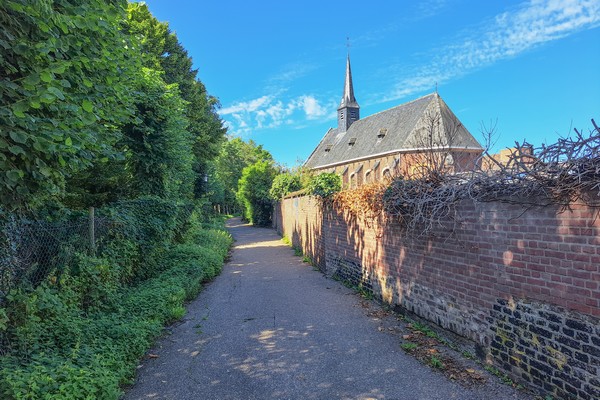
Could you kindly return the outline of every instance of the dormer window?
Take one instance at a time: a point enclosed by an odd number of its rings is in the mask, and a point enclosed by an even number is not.
[[[350,138],[348,144],[350,145],[348,146],[353,146],[356,142],[356,138],[354,137],[352,138]]]
[[[330,152],[332,148],[332,144],[329,144],[325,146],[324,151],[326,152]]]
[[[378,139],[382,139],[387,133],[387,128],[381,128],[378,133],[377,135]]]

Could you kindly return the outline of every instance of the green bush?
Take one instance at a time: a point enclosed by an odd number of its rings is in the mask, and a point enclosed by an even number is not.
[[[241,178],[238,183],[238,196],[244,207],[244,218],[253,224],[259,226],[268,226],[271,222],[271,216],[273,208],[272,200],[269,193],[276,171],[271,162],[267,161],[259,161],[243,169]]]
[[[318,175],[313,177],[310,181],[307,188],[309,194],[323,198],[327,198],[341,190],[341,180],[340,176],[334,173],[322,173]]]
[[[272,199],[276,200],[280,200],[284,196],[288,194],[302,189],[301,176],[288,173],[282,173],[284,174],[277,175],[273,181],[272,185],[270,189],[269,193]]]
[[[78,254],[59,276],[53,276],[34,290],[18,289],[11,292],[0,310],[0,343],[6,344],[0,357],[0,399],[118,399],[121,385],[131,382],[139,359],[161,333],[163,325],[181,318],[185,312],[184,302],[197,296],[203,282],[218,274],[232,241],[231,237],[223,231],[202,229],[201,221],[182,224],[177,216],[186,213],[160,200],[152,199],[146,202],[154,212],[158,209],[177,211],[176,215],[146,216],[130,203],[120,209],[132,225],[131,230],[141,236],[119,235],[100,245],[99,258]],[[155,258],[150,279],[140,280],[141,272],[147,268],[151,256],[140,257],[141,243],[147,245],[155,240],[162,244],[159,251],[151,253]],[[174,242],[175,234],[167,230],[175,230],[184,225],[188,226],[182,231],[181,243]],[[138,280],[135,286],[125,285],[134,274]],[[165,242],[158,232],[171,237],[171,243]],[[159,222],[159,227],[148,226],[152,220]],[[140,215],[142,222],[136,220]]]

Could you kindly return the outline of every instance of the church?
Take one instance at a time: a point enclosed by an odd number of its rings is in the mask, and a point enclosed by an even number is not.
[[[357,187],[366,183],[383,181],[400,176],[408,178],[423,176],[427,171],[434,170],[455,173],[471,170],[480,159],[483,149],[479,142],[474,138],[436,92],[369,116],[364,118],[360,118],[360,107],[355,97],[349,56],[348,54],[342,99],[337,110],[337,128],[330,128],[304,164],[308,168],[317,173],[332,172],[341,176],[344,188]]]

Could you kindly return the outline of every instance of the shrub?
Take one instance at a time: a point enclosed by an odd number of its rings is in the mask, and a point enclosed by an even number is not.
[[[341,190],[341,179],[337,174],[333,173],[322,173],[317,175],[310,180],[307,189],[309,194],[323,198],[327,198]]]
[[[259,226],[268,226],[271,222],[271,216],[273,207],[272,200],[269,193],[276,171],[271,162],[267,161],[259,161],[243,169],[238,188],[238,196],[244,206],[244,217],[253,224]]]
[[[271,187],[269,193],[272,199],[277,200],[288,194],[302,189],[302,185],[300,176],[288,173],[282,173],[284,174],[277,175],[274,179]]]
[[[35,289],[15,289],[10,292],[0,310],[0,343],[3,347],[0,359],[0,399],[118,399],[121,385],[130,382],[134,375],[138,361],[162,330],[162,326],[181,318],[185,313],[184,301],[191,299],[200,291],[202,283],[219,273],[232,240],[227,233],[213,229],[203,229],[200,220],[183,225],[177,216],[190,213],[159,199],[151,199],[147,203],[154,213],[157,209],[176,211],[175,215],[147,216],[133,205],[141,202],[131,202],[119,210],[132,224],[130,231],[140,235],[125,235],[126,229],[118,230],[122,234],[110,236],[100,247],[97,258],[79,253],[61,274],[51,276]],[[140,253],[154,240],[161,244],[142,258]],[[184,225],[188,226],[181,230],[181,243],[174,242],[172,231]],[[134,275],[138,283],[134,286],[124,285]],[[160,232],[171,239],[171,243],[160,237]],[[149,279],[140,279],[148,268]],[[151,221],[157,221],[161,226],[151,227]]]

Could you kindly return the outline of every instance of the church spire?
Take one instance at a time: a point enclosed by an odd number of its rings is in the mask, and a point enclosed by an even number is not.
[[[345,80],[343,93],[341,102],[338,108],[338,129],[344,132],[349,128],[351,124],[360,118],[359,113],[360,108],[355,98],[354,93],[351,70],[349,54],[348,54],[347,58]]]

